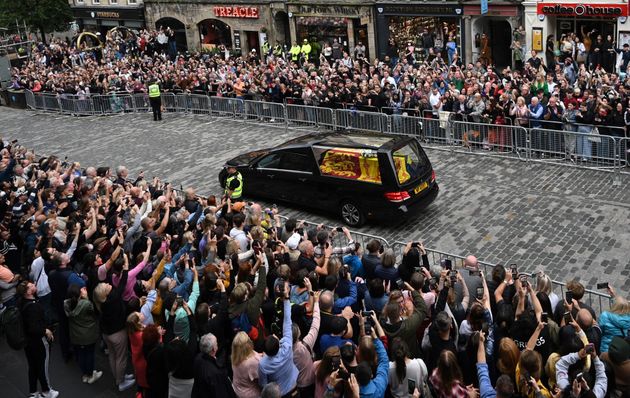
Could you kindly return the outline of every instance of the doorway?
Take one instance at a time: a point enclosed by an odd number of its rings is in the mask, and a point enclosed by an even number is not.
[[[258,32],[254,31],[246,31],[245,34],[246,34],[247,50],[250,51],[254,49],[256,49],[257,52],[260,51],[260,45],[259,36]]]
[[[493,20],[489,25],[491,47],[493,60],[495,67],[499,70],[507,66],[511,66],[512,62],[512,52],[510,48],[512,36],[512,30],[510,24],[505,20]]]

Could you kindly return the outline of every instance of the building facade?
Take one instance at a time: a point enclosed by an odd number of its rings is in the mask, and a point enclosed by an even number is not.
[[[544,0],[539,2],[535,1],[527,1],[523,3],[525,15],[525,26],[527,33],[527,48],[545,52],[547,39],[553,36],[552,40],[557,41],[564,34],[575,32],[588,48],[600,35],[604,41],[609,35],[620,49],[624,43],[630,43],[630,22],[627,21],[629,9],[627,1],[594,1],[586,2],[571,0],[555,3]]]
[[[108,30],[118,26],[123,26],[134,29],[144,28],[145,24],[143,0],[69,0],[74,17],[79,29],[83,31],[98,32],[105,35]]]
[[[286,7],[283,2],[269,1],[251,1],[234,0],[230,2],[211,0],[145,0],[146,23],[148,28],[170,27],[176,31],[184,35],[187,47],[191,50],[205,49],[211,51],[223,46],[238,52],[246,53],[253,49],[260,50],[266,40],[272,45],[277,41],[283,43],[287,41],[290,33]]]

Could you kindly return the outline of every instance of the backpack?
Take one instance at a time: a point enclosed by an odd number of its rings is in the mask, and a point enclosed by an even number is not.
[[[3,332],[6,336],[8,345],[15,350],[22,350],[26,345],[26,335],[24,329],[24,325],[21,312],[17,307],[9,307],[1,315],[0,323]]]
[[[258,338],[258,332],[257,328],[252,325],[247,315],[247,311],[243,311],[240,315],[238,315],[231,320],[232,328],[234,334],[235,334],[241,331],[247,333],[251,340],[254,341]]]

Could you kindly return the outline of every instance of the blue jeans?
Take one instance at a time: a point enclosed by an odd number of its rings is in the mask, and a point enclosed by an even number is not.
[[[95,354],[95,344],[91,344],[89,345],[74,345],[74,349],[76,356],[77,361],[83,375],[88,376],[92,376],[94,370]]]
[[[588,140],[588,136],[582,135],[577,138],[577,153],[581,155],[583,159],[591,160],[592,143]],[[587,126],[578,126],[577,131],[580,133],[591,134],[591,128]]]

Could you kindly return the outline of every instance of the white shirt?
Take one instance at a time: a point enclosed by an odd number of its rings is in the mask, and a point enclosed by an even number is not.
[[[429,97],[429,101],[431,106],[432,106],[433,111],[441,111],[442,109],[442,105],[440,101],[441,97],[439,91],[435,94],[432,92]],[[439,108],[438,106],[439,103]]]
[[[29,275],[30,279],[35,282],[37,289],[37,296],[41,298],[51,293],[51,290],[48,281],[48,277],[44,269],[45,260],[40,256],[34,260],[31,265],[31,269]]]

